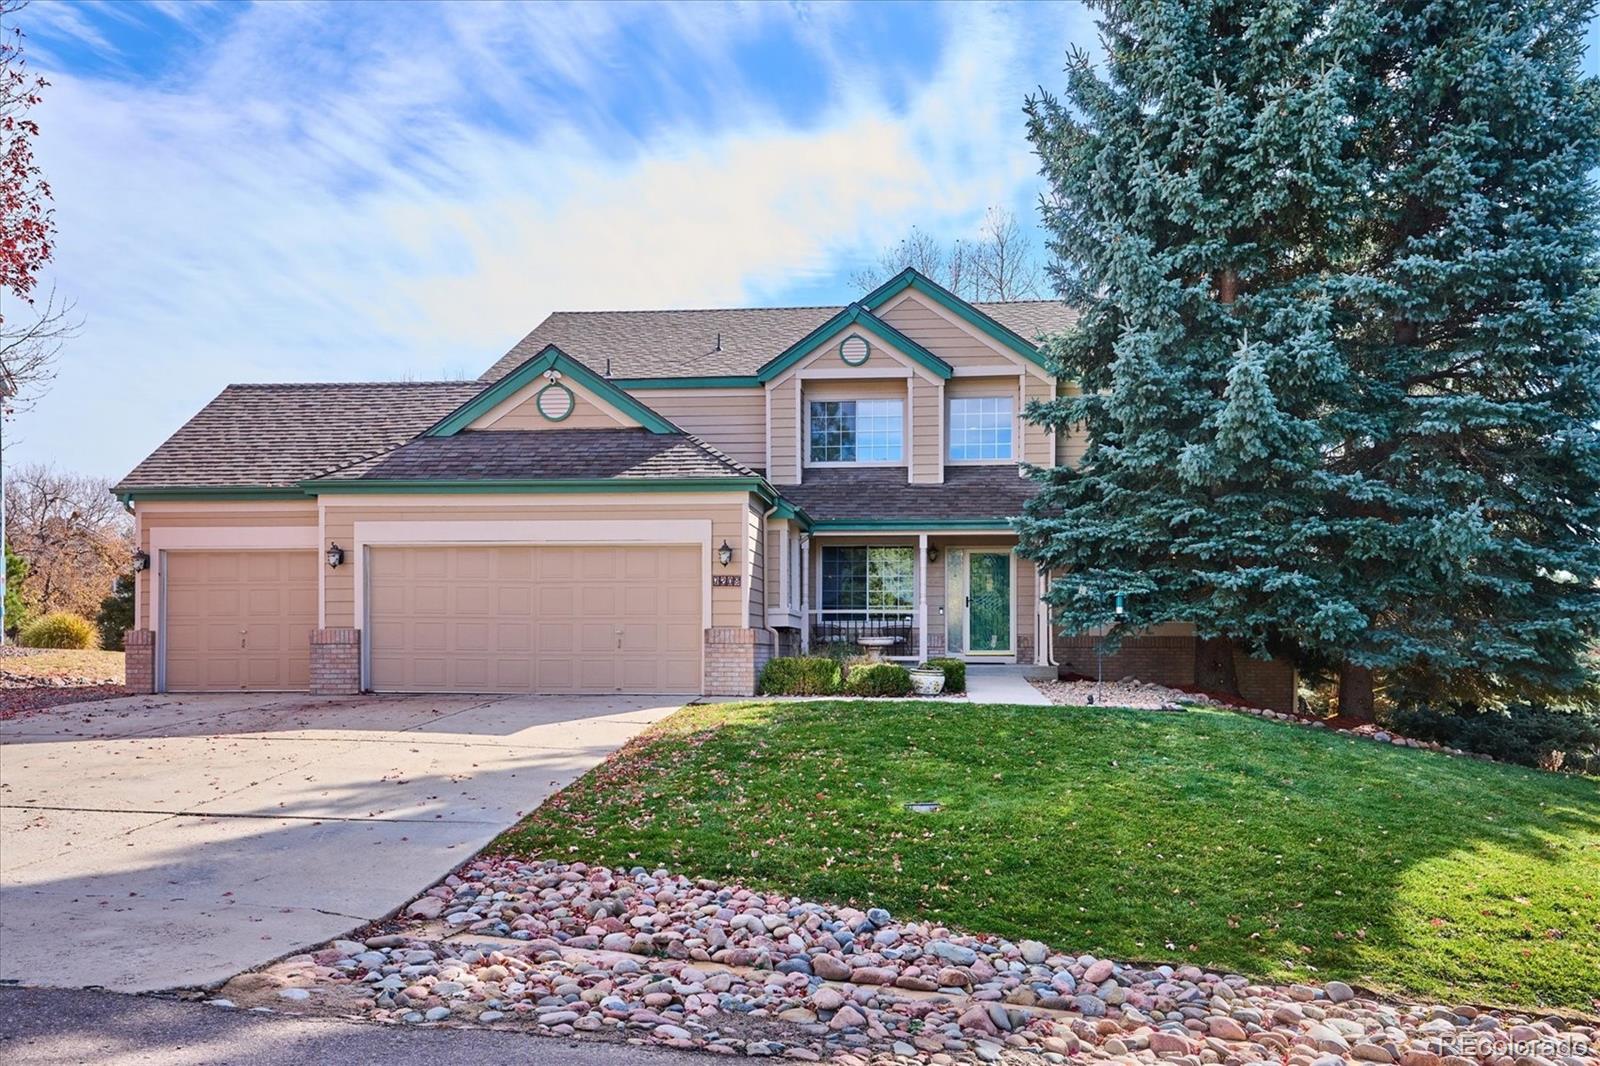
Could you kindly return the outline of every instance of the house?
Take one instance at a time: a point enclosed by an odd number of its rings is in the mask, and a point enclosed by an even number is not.
[[[128,684],[145,691],[231,690],[749,694],[767,657],[880,636],[889,656],[914,661],[937,655],[1094,672],[1094,638],[1052,640],[1036,567],[1016,554],[1010,522],[1036,487],[1019,465],[1073,461],[1085,442],[1022,421],[1024,404],[1062,390],[1034,341],[1071,324],[1072,311],[1057,302],[968,303],[909,270],[849,306],[552,314],[475,381],[238,385],[226,389],[114,487],[137,518],[136,628],[128,634]],[[1193,680],[1194,637],[1177,631],[1133,638],[1107,665],[1108,677],[1133,672],[1165,681]]]

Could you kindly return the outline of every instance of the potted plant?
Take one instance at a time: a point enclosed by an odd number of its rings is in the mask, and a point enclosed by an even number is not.
[[[945,681],[944,671],[940,667],[922,664],[909,670],[914,694],[922,696],[931,696],[941,694]]]

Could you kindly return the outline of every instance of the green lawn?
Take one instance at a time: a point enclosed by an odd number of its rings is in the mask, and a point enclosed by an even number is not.
[[[1390,747],[1219,711],[1170,715],[1119,710],[829,702],[686,707],[573,785],[496,843],[499,851],[627,865],[664,864],[693,876],[724,877],[821,900],[885,906],[900,915],[922,914],[977,932],[1036,937],[1062,948],[1137,960],[1190,961],[1282,981],[1338,978],[1395,994],[1438,1001],[1596,1009],[1600,1002],[1600,782]],[[909,814],[903,804],[935,799],[945,806],[935,814]]]

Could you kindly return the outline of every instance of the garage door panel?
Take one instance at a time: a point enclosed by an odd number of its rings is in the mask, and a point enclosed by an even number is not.
[[[700,585],[702,548],[639,546],[502,546],[490,548],[372,548],[369,628],[373,688],[386,691],[457,691],[574,693],[649,692],[697,692],[701,684],[702,592]]]
[[[304,691],[309,685],[310,636],[316,625],[319,553],[304,551],[169,551],[164,554],[165,580],[162,641],[165,651],[165,685],[170,691]]]
[[[453,589],[455,600],[455,614],[460,615],[486,615],[490,613],[492,594],[490,587],[479,585],[461,585]]]

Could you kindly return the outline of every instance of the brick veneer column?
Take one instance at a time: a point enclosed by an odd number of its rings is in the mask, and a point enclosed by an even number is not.
[[[772,636],[768,630],[736,627],[713,627],[706,630],[704,693],[708,695],[731,696],[754,695],[761,670],[772,655]]]
[[[130,691],[140,694],[150,694],[155,692],[155,633],[150,629],[130,629],[124,631],[125,665],[125,685]]]
[[[311,635],[310,662],[310,693],[322,695],[344,695],[360,693],[360,629],[337,627],[314,630]]]

